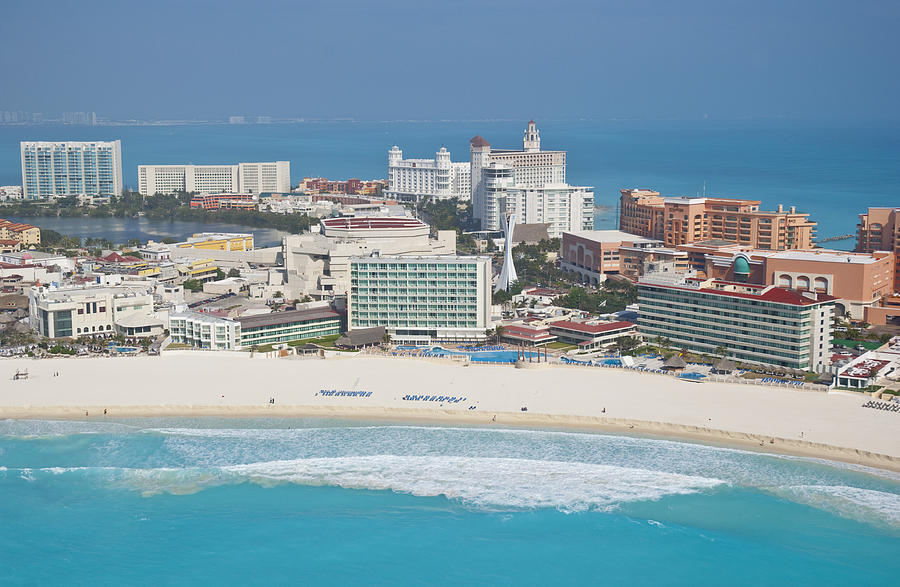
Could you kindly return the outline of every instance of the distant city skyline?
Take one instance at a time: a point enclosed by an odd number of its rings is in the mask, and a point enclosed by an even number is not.
[[[354,0],[292,2],[263,0],[250,7],[234,0],[185,2],[164,0],[147,5],[97,0],[70,11],[70,4],[52,0],[39,12],[23,3],[7,6],[0,27],[0,69],[3,81],[0,110],[12,112],[91,112],[110,120],[228,120],[232,117],[287,119],[425,120],[593,118],[612,119],[897,119],[894,99],[900,84],[893,72],[900,42],[894,33],[900,23],[900,5],[884,1],[850,3],[831,0],[736,2],[646,0],[628,3],[581,0],[474,2],[433,3],[404,0],[382,3]]]

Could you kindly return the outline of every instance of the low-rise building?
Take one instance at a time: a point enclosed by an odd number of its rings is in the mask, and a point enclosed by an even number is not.
[[[0,253],[9,253],[21,251],[22,245],[18,240],[11,239],[0,239]]]
[[[23,247],[28,247],[32,245],[40,245],[41,241],[41,233],[38,227],[28,224],[14,222],[4,219],[0,219],[0,239],[16,241]]]
[[[4,263],[10,265],[24,267],[39,267],[50,268],[57,267],[63,272],[72,272],[75,268],[75,260],[60,254],[26,250],[17,252],[0,254],[0,263]]]
[[[550,323],[549,328],[550,333],[556,336],[559,341],[577,345],[582,349],[589,350],[606,346],[614,343],[619,339],[625,337],[638,337],[637,324],[623,321],[605,322],[594,320],[577,321],[573,320],[561,320]]]
[[[559,261],[562,270],[578,274],[584,282],[594,284],[602,283],[609,275],[625,275],[632,280],[642,274],[645,262],[649,260],[672,260],[677,266],[686,268],[687,255],[664,247],[662,241],[635,235],[616,230],[583,230],[562,233]],[[623,259],[628,260],[623,265]]]
[[[202,194],[194,196],[190,203],[190,207],[206,210],[234,209],[249,210],[253,210],[257,209],[258,203],[258,196],[254,194],[224,193],[216,193],[212,194]]]
[[[385,326],[393,341],[417,344],[445,341],[480,341],[486,338],[486,332],[491,326],[491,259],[487,257],[434,256],[428,257],[385,257],[375,255],[367,257],[355,257],[350,260],[351,289],[348,298],[348,330]]]
[[[499,328],[501,341],[511,344],[525,346],[542,346],[548,344],[557,340],[557,336],[550,333],[549,327],[524,323],[507,324]]]
[[[720,348],[724,348],[728,356],[741,360],[820,372],[828,365],[834,307],[834,297],[812,291],[802,292],[771,286],[727,282],[718,280],[689,278],[679,281],[656,279],[656,275],[647,275],[638,283],[639,331],[645,340],[667,339],[673,347],[709,354],[718,354]]]
[[[169,319],[172,342],[198,348],[212,350],[240,350],[240,323],[234,320],[205,313],[195,312],[172,313]]]
[[[193,347],[212,350],[245,350],[264,345],[286,343],[294,341],[312,339],[341,334],[341,315],[330,308],[313,308],[313,309],[276,312],[234,318],[203,312],[187,312],[172,314],[170,318],[170,331],[173,342],[189,345]]]
[[[44,337],[57,338],[101,335],[124,334],[131,328],[131,335],[152,336],[161,333],[164,325],[161,320],[155,320],[152,284],[115,286],[75,286],[57,287],[35,286],[29,289],[29,303],[30,323],[33,329]],[[135,331],[136,326],[142,329]]]
[[[206,232],[204,233],[196,233],[184,241],[171,245],[171,250],[175,250],[176,254],[178,249],[194,249],[228,251],[249,251],[254,249],[254,237],[252,233],[222,233]]]
[[[311,339],[340,334],[341,330],[341,315],[330,308],[312,308],[314,309],[286,311],[237,318],[240,325],[240,343],[242,348],[249,348],[260,345],[282,343],[300,340]]]

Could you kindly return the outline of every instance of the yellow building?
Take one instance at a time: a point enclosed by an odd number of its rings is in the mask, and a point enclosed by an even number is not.
[[[215,279],[218,269],[214,259],[201,259],[192,261],[181,263],[176,266],[180,275],[186,279],[191,279],[203,281]]]
[[[33,245],[40,245],[41,241],[41,234],[39,228],[32,225],[12,222],[4,219],[0,219],[0,239],[5,240],[14,240],[19,242],[24,248]]]
[[[253,235],[248,233],[197,233],[183,242],[173,245],[178,248],[188,248],[208,250],[229,251],[249,251],[254,249]]]

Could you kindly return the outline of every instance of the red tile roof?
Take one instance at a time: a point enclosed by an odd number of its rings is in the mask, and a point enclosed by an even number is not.
[[[503,327],[502,336],[506,337],[515,338],[532,341],[541,341],[547,339],[556,339],[554,335],[550,334],[548,328],[538,328],[521,325],[509,325]]]
[[[479,135],[477,135],[470,140],[470,145],[477,147],[491,146],[485,139]]]
[[[597,324],[592,324],[569,321],[559,321],[551,324],[550,328],[557,328],[579,332],[587,334],[598,334],[631,328],[635,326],[632,322],[618,321],[609,323]]]
[[[124,256],[112,251],[110,254],[104,257],[98,257],[98,260],[111,263],[134,262],[138,262],[143,260],[137,257],[126,255]]]
[[[755,286],[751,284],[733,284],[760,290],[760,294],[730,291],[711,288],[694,288],[665,284],[647,283],[641,282],[637,285],[641,285],[706,293],[785,304],[800,306],[812,305],[837,299],[835,297],[820,293],[816,294],[816,299],[807,298],[801,291],[770,286]],[[730,284],[730,282],[717,282]]]

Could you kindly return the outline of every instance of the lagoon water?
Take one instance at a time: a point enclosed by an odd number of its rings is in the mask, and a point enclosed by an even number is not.
[[[900,567],[900,476],[853,466],[657,439],[583,433],[369,424],[319,420],[155,419],[93,422],[1,421],[0,431],[0,582],[6,584],[271,583],[448,584],[734,584],[888,585],[894,583]]]
[[[59,217],[35,217],[23,218],[9,217],[10,220],[38,225],[43,229],[50,229],[65,235],[82,238],[86,237],[105,238],[114,243],[124,243],[137,238],[142,244],[152,239],[158,242],[167,237],[182,240],[190,235],[202,232],[240,232],[253,234],[255,247],[268,247],[280,245],[286,232],[278,230],[222,223],[205,223],[189,221],[153,220],[145,218],[133,218]]]
[[[727,122],[713,121],[538,121],[545,149],[567,149],[568,177],[571,184],[595,186],[596,202],[609,208],[597,214],[597,228],[614,228],[618,190],[624,187],[648,187],[669,195],[687,195],[706,194],[760,199],[764,209],[793,205],[819,222],[819,238],[854,233],[858,214],[868,206],[900,206],[900,128],[896,124],[851,126],[834,123],[799,123],[780,120]],[[468,139],[479,133],[496,147],[519,148],[525,121],[451,121],[443,122],[312,122],[296,124],[97,127],[61,126],[0,126],[0,185],[21,183],[19,140],[122,140],[125,183],[136,187],[138,163],[220,163],[290,159],[293,182],[307,176],[385,178],[388,149],[397,143],[408,157],[431,157],[442,145],[450,149],[454,161],[468,160]],[[833,247],[853,248],[853,239],[829,244]]]

